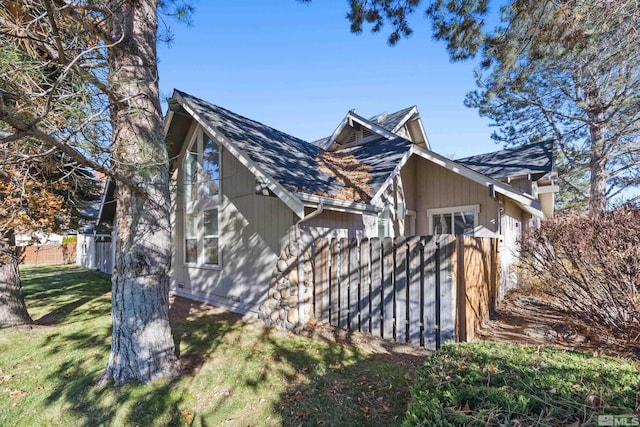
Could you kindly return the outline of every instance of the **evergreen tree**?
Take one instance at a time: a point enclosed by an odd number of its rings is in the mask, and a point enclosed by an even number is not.
[[[120,384],[133,380],[145,382],[158,378],[176,376],[179,370],[168,318],[170,245],[168,157],[162,134],[162,120],[158,89],[156,44],[159,11],[184,19],[193,11],[182,2],[147,0],[123,0],[66,2],[62,0],[4,1],[0,13],[0,33],[3,37],[0,52],[0,120],[9,133],[2,141],[19,140],[26,137],[37,140],[74,161],[106,174],[117,181],[117,244],[112,293],[112,344],[110,357],[103,380]]]
[[[527,0],[512,0],[500,8],[500,24],[492,29],[487,28],[489,13],[489,0],[435,0],[426,7],[427,15],[431,18],[435,37],[445,41],[452,60],[462,60],[481,55],[481,62],[476,76],[479,89],[467,95],[466,105],[479,109],[481,115],[491,118],[499,128],[492,137],[506,145],[517,145],[552,137],[557,143],[563,184],[561,200],[574,207],[584,205],[587,199],[591,213],[603,211],[609,203],[629,197],[630,192],[640,184],[640,26],[640,5],[635,0],[569,0],[532,2]],[[364,23],[372,23],[372,31],[379,31],[385,22],[391,23],[393,29],[388,41],[392,44],[411,32],[406,17],[418,8],[420,1],[367,0],[351,2],[350,18],[353,31],[361,31]]]

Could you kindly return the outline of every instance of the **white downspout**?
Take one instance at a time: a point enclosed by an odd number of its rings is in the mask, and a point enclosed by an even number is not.
[[[299,324],[296,330],[299,331],[303,329],[305,325],[304,318],[304,269],[301,261],[302,259],[302,255],[300,225],[301,223],[309,220],[319,215],[323,212],[323,202],[321,202],[316,210],[299,220],[295,225],[295,231],[297,243],[297,257],[298,279],[298,308]]]

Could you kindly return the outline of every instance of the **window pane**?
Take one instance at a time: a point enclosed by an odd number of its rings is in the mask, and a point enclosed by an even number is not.
[[[475,213],[472,211],[465,212],[458,212],[454,213],[455,230],[455,234],[458,235],[462,234],[469,235],[473,235],[475,226]]]
[[[212,209],[204,211],[204,236],[218,236],[218,209]]]
[[[197,213],[187,213],[185,219],[185,237],[190,238],[197,238],[198,234],[198,220],[197,222],[198,217]]]
[[[192,152],[188,152],[185,156],[184,164],[183,164],[185,200],[187,202],[193,201],[197,199],[197,154]]]
[[[389,222],[388,218],[378,218],[378,237],[389,237],[389,229],[388,222]]]
[[[442,234],[451,234],[452,227],[451,220],[452,215],[449,213],[445,214],[437,214],[433,215],[433,235]]]
[[[217,144],[213,141],[205,134],[203,134],[203,177],[205,196],[211,196],[219,193],[219,150]]]
[[[219,264],[218,249],[218,238],[204,238],[204,242],[205,264],[211,264],[215,265]]]
[[[185,262],[190,263],[197,263],[197,238],[185,238]]]

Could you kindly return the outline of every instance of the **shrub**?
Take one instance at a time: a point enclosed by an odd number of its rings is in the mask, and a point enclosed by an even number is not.
[[[538,290],[550,297],[551,302],[570,315],[586,321],[594,327],[631,341],[640,338],[640,210],[637,206],[625,205],[614,210],[596,215],[567,215],[544,221],[539,229],[533,229],[524,234],[521,243],[522,264],[527,271],[540,280],[541,285]]]
[[[68,236],[63,236],[62,241],[61,243],[64,244],[77,243],[77,235],[66,235]]]

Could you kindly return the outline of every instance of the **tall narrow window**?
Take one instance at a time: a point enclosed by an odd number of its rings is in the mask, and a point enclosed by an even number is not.
[[[195,133],[183,160],[184,216],[184,262],[190,265],[220,266],[219,231],[220,175],[220,151],[218,145],[200,127]]]
[[[378,237],[382,238],[385,237],[392,237],[391,230],[392,230],[391,215],[390,207],[387,205],[382,212],[378,215]]]

